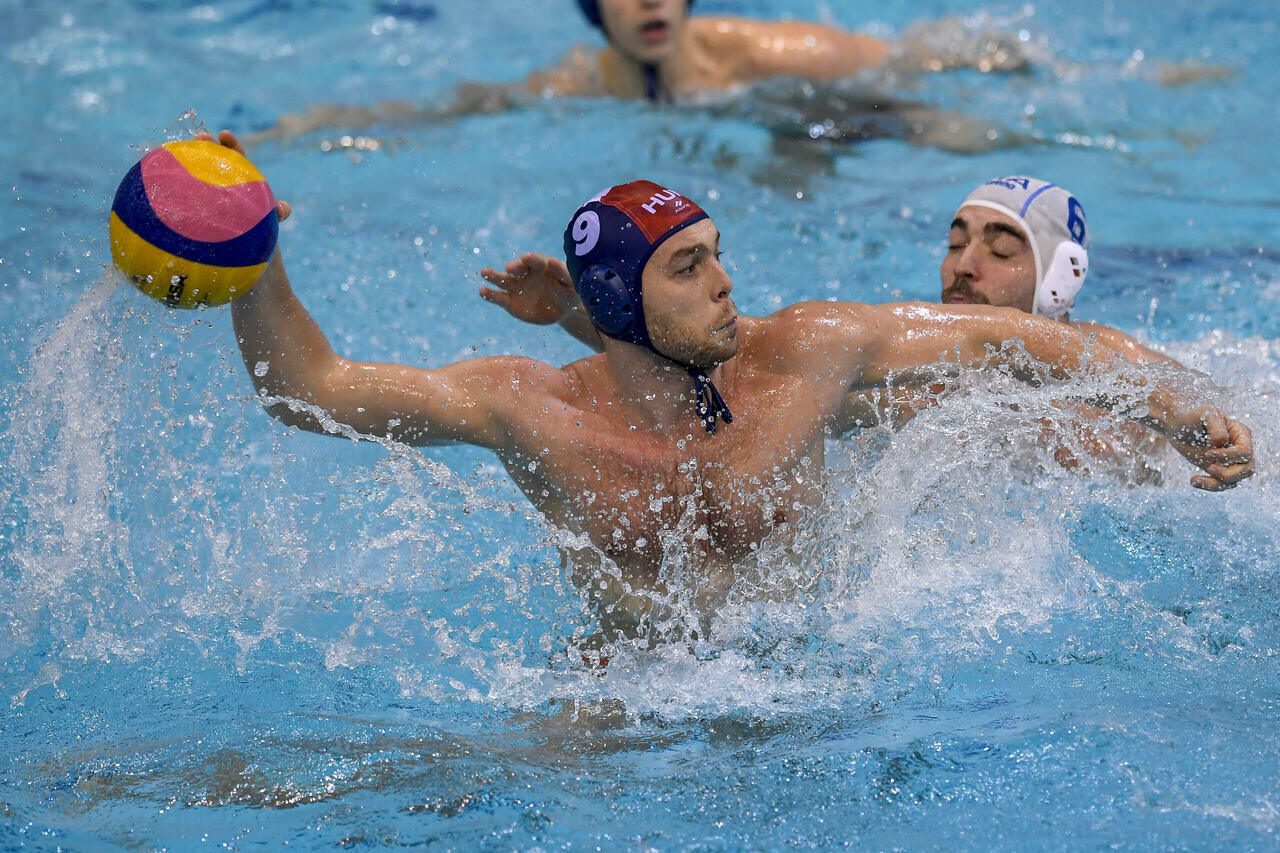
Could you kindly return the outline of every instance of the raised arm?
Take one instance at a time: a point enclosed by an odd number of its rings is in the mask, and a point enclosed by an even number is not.
[[[385,436],[416,445],[465,442],[495,449],[505,441],[501,403],[510,397],[511,378],[523,370],[522,359],[506,358],[475,359],[436,369],[349,360],[337,354],[291,288],[279,250],[261,279],[251,291],[231,304],[235,333],[245,365],[269,412],[284,423],[316,432],[327,432],[325,416],[364,435]]]
[[[504,443],[511,384],[529,372],[548,367],[520,358],[475,359],[436,369],[349,360],[336,353],[313,318],[293,292],[279,248],[255,287],[232,303],[233,326],[247,371],[270,413],[287,424],[318,432],[329,432],[329,419],[365,435],[386,436],[417,445],[464,442],[496,449]],[[218,140],[243,154],[243,149],[234,135],[224,130]],[[280,203],[278,211],[283,219],[290,215],[288,203]]]

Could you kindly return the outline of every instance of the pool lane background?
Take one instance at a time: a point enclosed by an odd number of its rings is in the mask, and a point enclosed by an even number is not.
[[[1167,485],[1129,489],[1105,478],[1069,479],[1038,458],[1005,460],[997,451],[1029,430],[1026,422],[964,397],[887,445],[834,447],[836,506],[813,546],[828,594],[729,614],[718,647],[632,659],[601,680],[549,661],[581,618],[546,531],[487,455],[464,448],[415,452],[287,432],[261,413],[234,348],[226,312],[172,313],[101,277],[107,259],[105,217],[117,181],[144,150],[202,123],[247,130],[316,101],[443,96],[458,79],[509,80],[556,60],[565,41],[595,39],[568,4],[355,3],[227,3],[176,7],[118,2],[43,9],[0,3],[10,187],[0,209],[0,484],[3,723],[4,844],[157,847],[386,845],[771,847],[790,841],[876,847],[1273,846],[1278,832],[1276,598],[1277,181],[1270,156],[1277,88],[1276,13],[1264,3],[1170,4],[1157,20],[1142,3],[1090,3],[1077,12],[992,3],[991,22],[1027,37],[1038,71],[1000,79],[961,73],[903,82],[899,92],[1044,137],[1046,144],[968,157],[888,141],[820,149],[826,160],[780,158],[759,118],[631,104],[565,103],[377,133],[380,150],[321,153],[322,134],[249,152],[296,214],[281,233],[296,286],[337,347],[350,356],[433,365],[499,351],[563,362],[582,351],[550,332],[520,327],[474,297],[476,270],[530,248],[554,251],[572,207],[607,184],[643,175],[679,187],[717,218],[742,310],[761,313],[800,298],[934,298],[944,225],[970,184],[1019,170],[1060,179],[1084,200],[1096,246],[1078,318],[1108,321],[1211,373],[1260,440],[1259,478],[1229,496],[1192,494],[1177,460],[1160,459]],[[890,34],[918,17],[972,12],[955,4],[706,3],[699,10],[821,18]],[[1229,65],[1231,78],[1169,89],[1151,81],[1158,59]],[[620,701],[629,715],[612,722],[585,705],[576,723],[553,714],[557,701]],[[1034,410],[1042,398],[997,383],[987,388]]]

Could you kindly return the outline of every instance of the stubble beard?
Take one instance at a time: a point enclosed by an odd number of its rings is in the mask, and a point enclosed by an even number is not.
[[[663,322],[659,321],[650,328],[651,339],[655,342],[655,349],[663,356],[686,367],[703,370],[713,369],[736,355],[739,347],[736,327],[731,330],[723,329],[698,336],[677,328],[663,328]]]

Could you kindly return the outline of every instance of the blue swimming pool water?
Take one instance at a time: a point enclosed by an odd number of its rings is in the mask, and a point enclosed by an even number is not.
[[[1274,168],[1277,14],[1270,4],[1089,2],[1066,8],[992,2],[966,25],[1012,33],[1035,61],[1032,73],[999,78],[966,72],[871,83],[1038,139],[1014,149],[967,156],[888,140],[790,149],[773,138],[808,134],[775,106],[785,86],[731,109],[569,102],[430,125],[371,129],[377,150],[342,148],[339,130],[256,147],[250,154],[296,213],[281,231],[295,286],[340,351],[357,357],[435,366],[476,354],[516,352],[560,363],[582,354],[568,339],[515,324],[476,298],[477,270],[527,249],[556,250],[566,215],[600,187],[643,174],[686,191],[717,218],[743,311],[766,312],[800,298],[933,299],[944,226],[969,186],[999,173],[1033,172],[1071,186],[1090,213],[1093,268],[1076,317],[1112,323],[1210,375],[1224,404],[1255,428],[1259,475],[1225,496],[1192,492],[1180,459],[1160,456],[1161,486],[1066,474],[1032,440],[1051,395],[984,376],[900,433],[831,443],[831,493],[796,566],[780,560],[745,578],[705,644],[621,653],[601,678],[568,664],[563,649],[590,618],[556,557],[556,539],[487,454],[464,448],[417,450],[288,432],[263,414],[238,359],[226,311],[167,312],[106,274],[105,214],[116,183],[143,149],[203,125],[249,131],[314,102],[444,97],[460,79],[509,80],[555,60],[566,42],[595,39],[567,2],[410,0],[71,3],[52,9],[0,1],[7,183],[0,222],[0,703],[0,849],[775,849],[785,845],[879,849],[1274,849],[1280,841],[1280,567],[1276,479],[1280,376],[1280,184]],[[958,1],[823,4],[801,0],[701,0],[699,10],[822,19],[891,36],[921,17],[975,14]],[[1171,88],[1158,83],[1161,63],[1226,67],[1229,75]]]

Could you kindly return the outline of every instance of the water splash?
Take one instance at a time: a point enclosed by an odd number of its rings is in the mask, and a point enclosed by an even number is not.
[[[38,625],[50,618],[52,606],[75,610],[76,616],[58,622],[58,639],[72,657],[82,657],[106,646],[124,657],[141,653],[137,639],[119,628],[137,618],[132,605],[143,597],[133,574],[128,528],[120,523],[111,497],[117,483],[111,464],[119,437],[113,430],[121,415],[120,371],[124,356],[122,342],[103,332],[101,314],[119,282],[118,276],[107,273],[88,289],[33,357],[24,391],[15,398],[8,437],[11,445],[1,503],[10,526],[5,572],[0,577],[0,596],[11,603],[0,659],[7,659],[34,641]],[[110,613],[97,609],[88,593],[105,573],[119,576],[127,594]]]

